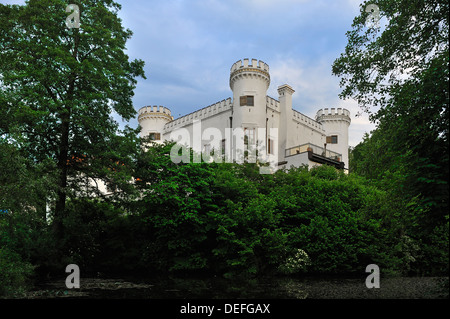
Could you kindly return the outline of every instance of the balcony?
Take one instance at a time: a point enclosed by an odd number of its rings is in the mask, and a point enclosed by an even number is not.
[[[307,143],[302,145],[297,146],[286,149],[285,153],[285,157],[293,156],[299,154],[303,153],[308,152],[308,159],[311,161],[323,164],[326,164],[334,166],[337,168],[344,168],[344,163],[340,161],[342,158],[342,154],[337,153],[318,146],[310,143]]]

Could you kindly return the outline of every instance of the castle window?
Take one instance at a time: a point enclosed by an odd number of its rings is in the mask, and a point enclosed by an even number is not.
[[[221,151],[222,155],[225,155],[225,151],[226,139],[222,139],[221,144]]]
[[[274,140],[270,139],[268,139],[268,154],[272,154],[273,156],[274,152]]]
[[[240,106],[254,106],[254,96],[241,96],[240,99]]]
[[[158,140],[162,139],[160,137],[160,133],[150,133],[149,136],[150,140]]]
[[[326,143],[329,144],[337,144],[338,142],[338,136],[336,135],[330,135],[332,136],[327,136],[326,139]]]
[[[254,128],[244,128],[244,144],[246,145],[250,144],[249,143],[253,145],[255,143],[256,139],[255,133],[256,133]]]

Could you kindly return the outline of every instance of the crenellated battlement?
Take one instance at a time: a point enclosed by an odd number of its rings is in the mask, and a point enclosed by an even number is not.
[[[324,132],[324,128],[323,128],[322,124],[313,119],[294,109],[292,109],[292,114],[293,120],[300,124],[304,125],[322,133]],[[275,111],[280,112],[280,102],[277,100],[269,96],[266,96],[266,107],[270,109]]]
[[[235,62],[232,66],[230,72],[230,88],[233,90],[234,83],[239,80],[246,79],[260,79],[266,82],[267,88],[269,87],[270,81],[269,66],[265,63],[263,61],[259,61],[255,59],[245,59]]]
[[[266,107],[276,111],[279,112],[280,112],[280,102],[277,100],[269,96],[266,96]]]
[[[350,113],[347,109],[343,108],[325,108],[317,111],[316,116],[316,121],[321,122],[319,121],[328,120],[340,120],[348,122],[349,125],[351,121],[350,114]]]
[[[299,123],[309,127],[322,133],[324,133],[324,129],[322,124],[316,120],[313,119],[293,109],[293,120]]]
[[[176,119],[164,125],[164,131],[170,131],[174,129],[174,128],[178,128],[187,125],[192,124],[194,120],[202,120],[214,115],[218,114],[231,109],[233,104],[231,98],[226,99],[221,101],[186,115]]]
[[[165,121],[166,122],[172,121],[173,117],[171,116],[171,112],[168,108],[161,106],[144,106],[138,110],[138,122],[141,123],[145,120],[150,120],[161,119]]]
[[[149,113],[162,113],[171,116],[171,112],[170,109],[167,108],[162,106],[145,106],[141,108],[140,108],[138,112],[139,115]]]
[[[264,62],[260,60],[255,59],[251,59],[251,62],[248,58],[246,59],[240,60],[236,62],[232,65],[230,73],[232,73],[238,70],[245,68],[259,70],[265,71],[265,72],[269,73],[269,65]]]

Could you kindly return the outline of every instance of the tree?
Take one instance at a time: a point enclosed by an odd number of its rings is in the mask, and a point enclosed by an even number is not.
[[[373,113],[371,107],[384,107],[391,100],[389,95],[400,86],[408,76],[418,76],[429,67],[431,61],[439,57],[444,57],[448,52],[449,5],[447,1],[441,0],[428,1],[422,0],[409,1],[405,0],[398,1],[392,0],[379,0],[375,1],[367,1],[361,4],[361,15],[355,18],[352,25],[353,30],[347,32],[348,43],[343,54],[334,61],[332,68],[333,74],[341,77],[340,83],[343,88],[340,98],[355,98],[364,111]],[[370,13],[364,11],[369,4],[378,6],[380,13],[380,24],[387,20],[385,28],[366,27],[366,21]]]
[[[0,5],[0,94],[1,110],[0,135],[18,147],[30,159],[37,163],[50,160],[56,164],[58,175],[54,222],[56,231],[60,233],[61,221],[64,217],[67,195],[72,197],[81,176],[95,178],[112,179],[120,169],[126,169],[126,163],[131,162],[130,156],[123,153],[118,145],[129,143],[135,147],[137,139],[133,137],[135,132],[128,127],[119,135],[118,125],[111,115],[113,111],[127,121],[136,115],[131,100],[138,75],[145,78],[143,68],[144,62],[140,60],[130,61],[124,51],[126,42],[133,33],[123,28],[117,13],[121,6],[111,0],[88,0],[77,4],[80,9],[80,28],[69,29],[65,24],[68,14],[65,10],[68,3],[60,0],[28,0],[24,6],[10,5]]]
[[[189,270],[206,268],[208,249],[207,235],[209,230],[207,222],[207,212],[215,206],[211,199],[212,194],[211,189],[213,164],[201,163],[174,163],[169,156],[174,143],[167,142],[163,144],[155,144],[142,151],[138,159],[136,174],[136,186],[140,191],[141,195],[139,199],[134,202],[134,214],[138,215],[147,231],[143,239],[144,243],[141,258],[145,264],[154,266],[158,270]]]
[[[341,77],[342,98],[354,97],[363,109],[371,113],[371,119],[378,123],[377,132],[372,134],[372,149],[378,153],[371,162],[378,161],[379,167],[388,170],[400,170],[406,174],[402,190],[412,197],[420,195],[425,206],[443,217],[448,208],[448,161],[449,157],[448,146],[449,116],[448,112],[449,96],[448,86],[449,78],[448,23],[449,4],[445,1],[399,1],[384,0],[371,2],[379,7],[381,16],[387,19],[385,30],[374,28],[365,28],[364,23],[368,15],[365,11],[368,2],[361,4],[362,14],[354,19],[353,30],[347,33],[349,41],[343,54],[333,63],[333,73]],[[380,108],[375,112],[370,108],[374,107]],[[367,167],[365,171],[375,172]]]
[[[408,233],[430,247],[440,242],[448,241],[448,232],[439,231],[441,237],[438,241],[435,235],[443,226],[448,225],[449,179],[449,115],[448,111],[449,99],[449,48],[448,44],[449,18],[449,2],[440,0],[428,1],[423,0],[407,1],[380,0],[370,2],[379,8],[382,28],[365,27],[365,21],[370,13],[365,12],[368,2],[361,4],[361,15],[355,18],[352,26],[353,30],[347,32],[348,42],[344,53],[333,63],[333,74],[340,76],[342,90],[340,98],[355,98],[363,110],[368,112],[372,121],[377,122],[377,128],[359,145],[352,151],[352,163],[353,171],[378,181],[378,185],[389,191],[393,200],[403,201],[409,207],[414,207],[414,227],[408,229]],[[424,260],[432,258],[430,253]],[[448,254],[446,258],[448,270]]]

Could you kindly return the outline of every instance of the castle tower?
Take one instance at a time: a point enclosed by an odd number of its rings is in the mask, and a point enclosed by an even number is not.
[[[232,127],[235,128],[239,127],[243,128],[252,129],[257,133],[257,128],[266,128],[266,99],[267,93],[270,83],[269,66],[265,63],[261,61],[245,59],[243,61],[239,60],[231,66],[229,85],[233,93],[233,120]]]
[[[173,120],[173,118],[169,109],[162,106],[146,106],[139,109],[138,114],[138,121],[141,128],[140,137],[150,136],[154,141],[158,142],[162,142],[162,137],[164,126],[167,123]]]
[[[287,148],[295,146],[295,141],[293,141],[294,134],[292,134],[294,128],[292,118],[293,118],[292,103],[292,96],[295,91],[289,85],[285,84],[278,87],[279,98],[280,104],[280,120],[278,138],[278,149],[279,161],[283,157]]]
[[[339,108],[330,108],[332,109],[325,108],[324,110],[320,109],[316,114],[316,121],[322,124],[323,128],[326,133],[326,149],[332,151],[342,154],[342,158],[341,161],[344,162],[346,168],[348,169],[349,165],[348,158],[348,129],[351,122],[350,113],[347,109]]]

